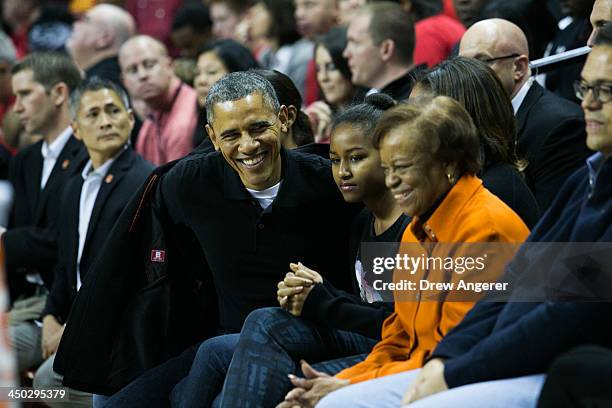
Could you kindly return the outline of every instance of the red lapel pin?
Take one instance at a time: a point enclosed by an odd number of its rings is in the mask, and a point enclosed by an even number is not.
[[[67,159],[65,159],[62,163],[62,169],[64,169],[64,170],[68,168],[70,164],[70,161]]]
[[[111,174],[110,174],[106,176],[105,181],[107,184],[111,183],[113,179],[113,175]]]

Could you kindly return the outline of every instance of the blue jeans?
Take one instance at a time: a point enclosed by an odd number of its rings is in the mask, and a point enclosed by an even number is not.
[[[165,408],[170,407],[169,395],[177,383],[181,381],[188,374],[197,351],[199,345],[194,345],[182,353],[178,356],[171,359],[162,364],[147,371],[133,381],[118,392],[104,401],[103,408]]]
[[[207,407],[213,406],[213,402],[220,392],[235,349],[239,339],[240,334],[230,334],[212,338],[205,341],[200,345],[188,375],[175,386],[170,396],[171,405],[176,408]]]
[[[375,343],[375,340],[351,333],[312,324],[300,318],[296,318],[280,308],[267,308],[254,311],[247,318],[240,335],[227,335],[209,339],[200,345],[188,376],[175,387],[171,395],[172,406],[177,408],[214,407],[274,407],[292,387],[286,374],[293,373],[301,375],[298,363],[301,357],[313,362],[337,358],[331,361],[315,365],[316,369],[333,374],[364,359]]]
[[[284,399],[285,394],[293,387],[286,376],[290,373],[302,375],[298,362],[303,359],[310,363],[325,362],[321,364],[315,364],[315,368],[321,371],[333,374],[364,359],[377,341],[355,333],[339,330],[314,324],[302,318],[296,318],[281,308],[265,308],[253,311],[246,319],[227,372],[220,398],[220,406],[225,408],[256,407],[273,407]]]
[[[539,394],[545,379],[545,375],[541,374],[515,378],[471,384],[451,389],[420,400],[405,407],[409,408],[505,408],[535,408]],[[409,386],[421,369],[378,378],[345,387],[329,394],[318,403],[316,408],[399,408],[403,397]]]
[[[315,365],[315,369],[332,374],[363,360],[377,341],[354,333],[316,325],[300,318],[295,317],[280,308],[266,308],[254,311],[247,317],[240,335],[228,335],[211,338],[163,364],[146,372],[108,400],[103,408],[144,407],[228,407],[232,408],[247,407],[275,407],[292,387],[286,374],[293,373],[302,375],[298,365],[302,358],[312,363],[325,361],[325,363]]]

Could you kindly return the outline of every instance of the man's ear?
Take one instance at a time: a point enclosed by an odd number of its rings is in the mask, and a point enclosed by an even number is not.
[[[208,124],[206,124],[205,127],[206,132],[212,143],[216,151],[219,151],[219,147],[217,141],[216,136],[212,127]]]
[[[167,66],[174,75],[175,65],[174,60],[168,56],[164,56],[164,61],[163,63],[167,65]]]
[[[291,128],[295,122],[297,118],[298,112],[298,108],[290,104],[287,108],[288,115],[287,128]]]
[[[127,110],[128,114],[128,120],[130,123],[130,134],[133,129],[135,122],[135,117],[134,113],[132,109],[129,109]]]
[[[53,102],[57,107],[61,106],[65,102],[67,102],[69,98],[70,92],[67,85],[63,82],[60,82],[53,86],[50,92],[50,96]]]
[[[281,129],[283,132],[287,132],[293,122],[289,123],[289,114],[287,106],[283,105],[281,105],[278,116],[279,122],[280,120]]]
[[[73,134],[73,135],[77,140],[82,141],[82,138],[79,131],[78,126],[75,121],[73,121],[70,126],[71,126]]]
[[[513,75],[515,82],[520,82],[525,76],[529,75],[530,69],[529,62],[529,58],[524,55],[520,55],[519,57],[515,58],[514,62],[513,71]]]
[[[113,32],[110,30],[104,29],[100,32],[99,36],[95,42],[95,44],[98,50],[101,50],[106,49],[112,46],[115,41],[115,36]]]
[[[390,61],[393,57],[395,52],[395,44],[393,40],[389,39],[385,39],[380,43],[379,47],[379,51],[381,59],[385,62],[386,62]]]

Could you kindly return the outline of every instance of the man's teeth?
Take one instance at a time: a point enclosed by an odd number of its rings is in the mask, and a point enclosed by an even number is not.
[[[253,158],[247,159],[243,159],[242,162],[247,165],[250,166],[252,166],[258,164],[264,160],[264,155],[262,154],[263,155],[259,155]]]

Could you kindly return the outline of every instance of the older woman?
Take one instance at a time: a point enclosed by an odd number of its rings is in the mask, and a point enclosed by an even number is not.
[[[518,158],[516,150],[517,138],[516,121],[511,103],[501,83],[491,68],[476,59],[458,57],[441,63],[425,75],[415,86],[411,94],[411,98],[442,95],[451,97],[460,102],[470,115],[477,129],[480,141],[483,166],[479,175],[482,179],[485,187],[498,197],[518,214],[529,228],[533,228],[539,219],[540,213],[537,202],[520,171],[526,166],[525,161]]]
[[[445,243],[519,243],[525,239],[529,231],[520,218],[506,205],[484,187],[476,175],[480,169],[480,144],[476,129],[469,115],[457,101],[447,97],[437,97],[419,106],[413,104],[397,106],[386,112],[381,118],[374,135],[386,176],[386,184],[404,213],[414,217],[402,236],[402,243],[421,245],[425,243],[435,251]],[[324,376],[303,363],[303,371],[310,379],[293,378],[295,388],[278,407],[313,406],[323,397],[318,407],[399,407],[402,395],[410,384],[392,375],[420,368],[438,343],[463,317],[472,306],[472,302],[446,301],[444,297],[437,301],[414,300],[406,302],[396,293],[395,311],[385,322],[382,329],[382,338],[364,361],[340,372],[334,377]],[[461,279],[479,280],[477,271],[462,273]],[[501,264],[512,254],[501,251],[494,255]],[[454,283],[459,275],[453,272],[448,279]],[[445,255],[454,257],[458,254],[450,251]],[[388,387],[396,387],[395,392],[387,392]]]

